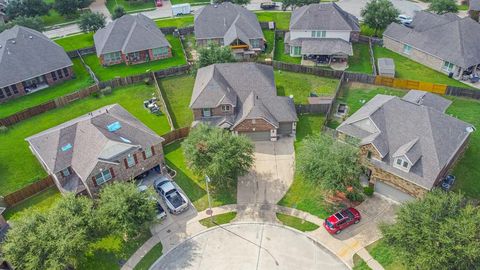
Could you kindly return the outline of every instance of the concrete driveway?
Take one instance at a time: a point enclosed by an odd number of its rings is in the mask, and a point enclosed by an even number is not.
[[[201,233],[184,242],[160,258],[150,269],[154,270],[165,269],[174,270],[179,269],[193,269],[197,270],[206,269],[212,270],[219,269],[235,270],[240,269],[295,269],[299,270],[322,269],[338,270],[349,269],[344,263],[322,246],[301,232],[277,225],[253,223],[237,223],[214,228]]]
[[[416,11],[422,10],[427,8],[427,5],[423,3],[416,3],[412,1],[406,0],[390,0],[396,8],[400,10],[401,13],[406,15],[413,16]],[[361,19],[360,13],[362,8],[364,8],[366,4],[369,0],[340,0],[337,4],[343,9]]]

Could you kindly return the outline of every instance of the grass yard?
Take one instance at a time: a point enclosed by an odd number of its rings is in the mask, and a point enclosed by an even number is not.
[[[288,63],[299,64],[301,63],[301,57],[292,57],[288,54],[285,54],[284,41],[283,37],[277,37],[275,43],[274,60],[280,61]]]
[[[200,0],[172,0],[171,3],[173,5],[180,4],[189,3],[193,6],[198,5],[206,5],[210,4],[210,1]]]
[[[364,24],[361,24],[360,27],[360,34],[366,36],[374,37],[375,35],[375,30],[371,28]],[[382,38],[384,30],[379,30],[377,34],[378,39],[379,38]]]
[[[265,38],[266,39],[266,43],[267,47],[265,53],[266,55],[271,54],[271,53],[273,49],[275,33],[273,30],[262,30]]]
[[[61,195],[57,188],[54,186],[43,191],[25,200],[18,204],[13,207],[7,208],[3,215],[6,220],[13,221],[24,216],[29,215],[33,212],[44,212],[52,207],[61,197]]]
[[[99,98],[91,97],[79,100],[64,107],[49,111],[26,120],[10,127],[6,134],[0,134],[0,171],[0,195],[6,195],[42,178],[46,176],[46,173],[29,149],[27,144],[24,139],[30,136],[74,118],[82,115],[106,105],[118,103],[146,125],[159,134],[164,134],[170,131],[169,125],[165,115],[158,116],[151,114],[143,108],[143,101],[151,97],[155,90],[154,86],[149,86],[142,84],[138,84],[127,87],[115,89],[111,95],[106,96]]]
[[[277,218],[280,220],[283,225],[294,228],[300,231],[305,232],[313,231],[319,228],[319,226],[315,224],[302,219],[297,217],[292,216],[279,213],[276,213]]]
[[[373,258],[379,262],[383,266],[385,270],[404,270],[409,269],[405,266],[404,266],[393,250],[382,240],[373,243],[366,247],[367,250]]]
[[[177,141],[164,147],[165,158],[168,166],[177,171],[177,175],[174,180],[182,189],[198,211],[202,211],[208,208],[208,200],[203,176],[196,175],[188,168],[182,151],[181,142]],[[228,204],[236,204],[236,187],[231,190],[225,191],[214,191],[210,190],[212,206],[218,206]]]
[[[219,225],[230,223],[236,216],[236,212],[227,212],[227,213],[216,215],[213,216],[212,219],[210,217],[206,218],[203,219],[199,221],[200,223],[201,224],[206,227],[209,228]],[[212,220],[213,218],[213,222]]]
[[[354,260],[354,265],[353,270],[369,270],[371,269],[367,264],[359,255],[355,254],[354,253],[353,262]]]
[[[47,15],[41,16],[45,26],[51,26],[59,24],[69,23],[73,23],[78,20],[81,14],[81,12],[79,12],[75,15],[73,16],[65,17],[61,15],[55,10],[53,8],[49,10],[49,14]]]
[[[134,270],[148,270],[153,263],[162,255],[163,247],[161,243],[158,243],[146,254],[144,256],[140,261],[134,268]]]
[[[293,95],[296,104],[306,104],[308,103],[307,99],[311,93],[315,93],[319,95],[333,96],[336,88],[340,80],[299,73],[290,72],[279,70],[275,70],[275,83],[277,87],[277,93],[281,96],[288,96]]]
[[[122,0],[107,0],[106,2],[106,6],[110,12],[112,14],[113,14],[115,6],[119,5],[124,7],[125,11],[128,13],[135,11],[144,10],[151,10],[155,9],[155,2],[151,0],[134,1]]]
[[[75,91],[83,89],[93,84],[93,81],[79,59],[77,58],[72,60],[74,73],[76,77],[73,79],[28,95],[23,96],[2,104],[0,107],[0,118],[6,117],[22,110],[44,103],[48,101]]]
[[[288,30],[289,28],[290,19],[291,15],[291,12],[287,11],[257,11],[259,12],[255,12],[259,21],[261,22],[265,22],[274,21],[276,24],[276,28],[282,30]]]
[[[348,58],[348,63],[349,67],[347,71],[363,73],[372,74],[373,71],[370,59],[369,45],[365,43],[353,43],[353,56]]]
[[[194,76],[188,75],[181,76],[176,76],[163,79],[159,80],[159,84],[165,99],[166,104],[169,111],[175,128],[185,127],[190,126],[193,120],[193,114],[189,107],[191,97],[195,80]]]
[[[321,218],[325,218],[331,214],[331,206],[326,204],[323,197],[323,191],[316,185],[305,180],[302,176],[295,172],[294,180],[287,193],[278,204],[280,205],[297,209],[308,212]],[[315,115],[301,115],[298,122],[295,146],[295,151],[297,152],[304,138],[310,134],[319,133],[325,120],[325,116]]]
[[[181,45],[180,39],[176,38],[171,35],[166,36],[172,47],[172,57],[166,59],[158,60],[140,64],[130,65],[121,64],[105,67],[100,64],[98,57],[94,54],[89,55],[84,57],[84,60],[88,66],[90,66],[93,71],[99,80],[104,81],[110,80],[116,77],[125,77],[152,71],[156,71],[169,68],[171,67],[185,65],[186,61]]]
[[[57,44],[63,47],[65,51],[71,51],[80,49],[94,46],[93,35],[95,33],[80,33],[82,34],[77,34],[53,40],[57,43]]]
[[[181,16],[172,18],[155,20],[156,23],[159,28],[166,27],[172,27],[183,28],[189,26],[193,26],[194,21],[193,23],[194,17],[189,15],[187,16]]]
[[[387,49],[383,47],[375,46],[374,51],[375,59],[385,57],[394,59],[395,66],[396,78],[415,80],[448,85],[466,88],[470,88],[469,86],[447,76],[447,75],[429,68],[421,64],[411,60],[401,55]]]

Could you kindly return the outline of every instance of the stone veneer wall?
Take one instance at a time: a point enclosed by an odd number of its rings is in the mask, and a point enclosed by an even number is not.
[[[265,131],[269,131],[273,129],[275,129],[276,128],[266,121],[262,119],[255,119],[255,123],[254,124],[252,119],[246,119],[234,128],[234,131],[240,132],[244,132]]]

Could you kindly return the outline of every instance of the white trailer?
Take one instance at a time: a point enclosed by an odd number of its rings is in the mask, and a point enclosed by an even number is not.
[[[172,12],[173,16],[183,15],[190,14],[191,12],[191,8],[190,4],[186,3],[184,4],[182,4],[172,5]]]

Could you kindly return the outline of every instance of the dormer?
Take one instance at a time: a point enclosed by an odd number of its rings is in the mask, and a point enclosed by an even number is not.
[[[420,159],[421,155],[421,151],[420,146],[418,142],[418,138],[414,138],[414,139],[400,146],[397,150],[393,155],[393,166],[404,171],[409,172],[411,167],[415,165],[416,162]]]
[[[376,133],[380,131],[370,117],[368,117],[363,119],[362,119],[351,124],[369,133]]]
[[[412,164],[411,164],[405,156],[400,156],[402,157],[398,157],[394,158],[394,161],[393,166],[398,169],[402,170],[406,172],[409,172],[411,167],[414,165]]]

